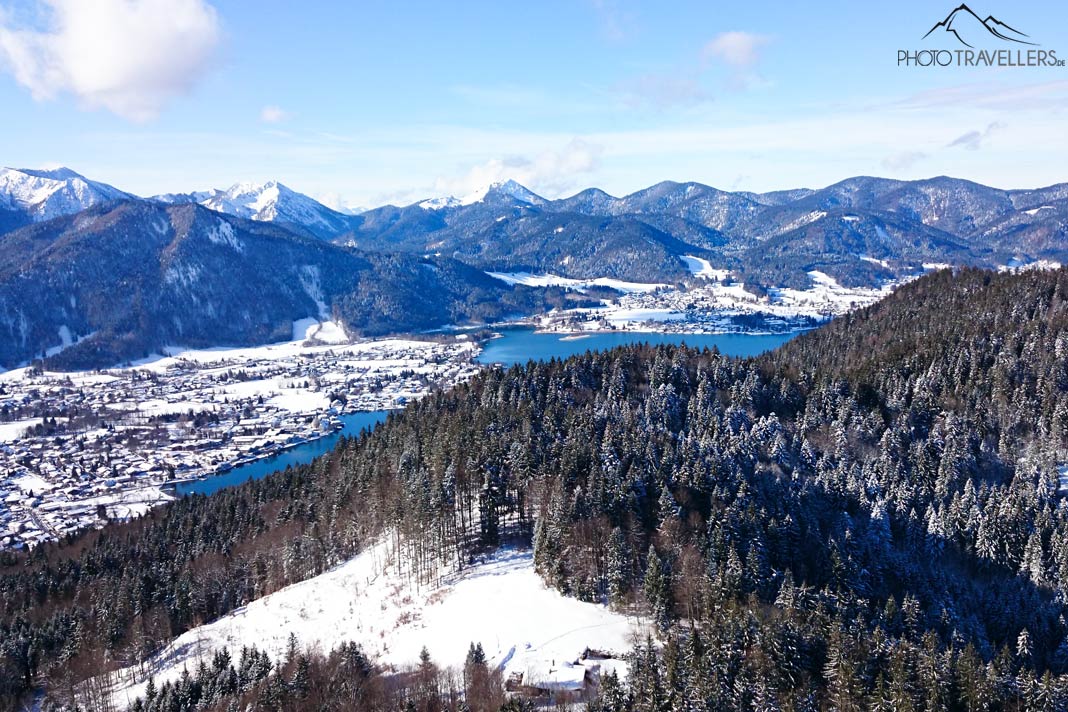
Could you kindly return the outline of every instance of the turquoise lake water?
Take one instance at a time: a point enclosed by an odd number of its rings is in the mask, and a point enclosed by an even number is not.
[[[654,345],[683,343],[692,347],[717,347],[721,353],[731,356],[754,356],[775,348],[792,338],[796,333],[760,335],[734,334],[672,334],[633,332],[597,332],[577,337],[559,333],[537,333],[529,327],[501,330],[502,336],[488,342],[477,360],[484,364],[500,363],[506,365],[525,363],[530,360],[547,360],[553,358],[562,358],[592,350],[602,350],[633,343],[648,343]]]
[[[363,428],[372,428],[386,419],[390,411],[372,411],[340,416],[340,420],[344,423],[344,428],[325,437],[293,447],[274,456],[236,467],[229,471],[200,480],[178,483],[175,487],[176,495],[183,496],[191,494],[210,494],[226,487],[236,485],[251,479],[259,479],[273,472],[285,469],[287,466],[305,464],[332,450],[342,434],[357,435]]]

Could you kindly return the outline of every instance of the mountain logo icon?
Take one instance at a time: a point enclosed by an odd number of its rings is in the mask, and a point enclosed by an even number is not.
[[[982,19],[967,5],[963,3],[950,12],[945,19],[937,23],[924,35],[923,40],[939,30],[953,35],[960,43],[968,47],[974,47],[974,43],[991,36],[1007,42],[1037,46],[1037,43],[1031,41],[1029,36],[1001,21],[992,15]]]

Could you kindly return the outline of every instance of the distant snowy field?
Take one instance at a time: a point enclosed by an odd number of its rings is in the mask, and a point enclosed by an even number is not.
[[[540,320],[540,327],[547,330],[600,331],[607,326],[615,330],[645,330],[684,333],[716,333],[738,331],[733,318],[758,314],[786,325],[792,320],[808,318],[823,320],[875,302],[889,295],[899,283],[891,282],[879,288],[855,288],[842,285],[825,272],[813,271],[806,273],[811,283],[807,289],[775,288],[767,289],[767,296],[760,296],[748,290],[744,283],[730,280],[729,270],[715,268],[705,259],[687,256],[685,261],[696,281],[686,289],[630,290],[618,299],[596,308],[579,308],[548,315]]]
[[[209,659],[215,649],[255,644],[277,660],[284,656],[291,632],[301,645],[326,652],[347,641],[356,641],[381,665],[398,669],[414,666],[424,645],[438,666],[462,668],[470,643],[482,643],[490,665],[500,667],[505,674],[555,668],[563,680],[582,669],[568,665],[577,661],[587,647],[622,655],[631,649],[637,636],[644,636],[642,621],[597,605],[568,598],[545,586],[534,570],[531,551],[504,547],[460,575],[453,575],[440,586],[416,588],[399,567],[387,543],[380,543],[332,570],[258,600],[218,620],[189,631],[172,642],[149,664],[157,684],[178,678],[185,667],[193,668],[200,656]],[[143,693],[147,680],[133,667],[119,673],[113,696],[117,706],[126,706]],[[598,661],[624,673],[621,661]]]
[[[669,288],[668,284],[630,282],[604,277],[592,279],[573,279],[550,274],[537,275],[525,272],[508,273],[486,272],[490,276],[511,285],[517,284],[532,287],[545,287],[556,286],[581,291],[594,287],[605,287],[617,290],[625,294],[653,292],[660,289]]]

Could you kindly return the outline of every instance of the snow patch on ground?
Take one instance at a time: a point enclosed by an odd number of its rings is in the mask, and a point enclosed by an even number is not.
[[[1043,210],[1050,210],[1054,209],[1053,206],[1041,206],[1040,207],[1023,211],[1026,214],[1032,216],[1036,215],[1039,212]]]
[[[450,196],[451,197],[443,197],[428,199],[423,201],[418,204],[419,207],[425,210],[435,210],[445,208],[460,206],[460,201],[455,198]]]
[[[33,492],[39,494],[53,489],[54,485],[38,475],[31,473],[27,473],[15,477],[10,480],[11,485],[16,489],[26,493]]]
[[[318,309],[320,319],[326,322],[330,317],[330,312],[324,300],[324,296],[321,286],[321,275],[317,265],[304,265],[301,270],[299,277],[302,287],[307,295],[314,301]]]
[[[51,357],[57,355],[68,348],[94,336],[98,332],[94,331],[75,339],[67,325],[62,325],[57,332],[61,342],[59,345],[49,348],[45,352],[45,357]]]
[[[18,441],[27,429],[43,423],[41,418],[31,418],[25,420],[0,423],[0,443],[8,443]]]
[[[556,286],[574,289],[579,291],[595,286],[608,287],[626,293],[642,293],[651,292],[668,287],[669,285],[661,284],[629,282],[610,278],[582,279],[572,279],[550,274],[537,275],[525,272],[506,273],[494,272],[486,272],[490,276],[511,285],[518,284],[533,287],[543,287]]]
[[[645,635],[641,621],[597,605],[568,598],[545,586],[534,570],[530,549],[501,548],[461,574],[448,575],[440,586],[415,587],[387,542],[381,542],[345,563],[317,577],[293,585],[247,605],[218,620],[186,632],[157,655],[149,665],[157,684],[173,679],[222,646],[238,652],[243,645],[257,644],[276,660],[284,656],[291,632],[302,645],[326,652],[347,641],[356,641],[381,665],[397,669],[414,666],[424,645],[438,666],[462,668],[470,642],[482,643],[490,664],[501,668],[506,678],[512,673],[553,668],[563,684],[580,673],[567,664],[577,662],[587,647],[622,655],[632,648],[636,635]],[[147,681],[134,666],[120,673],[113,694],[116,705],[125,706],[142,694]]]
[[[1055,270],[1061,268],[1061,263],[1055,261],[1042,259],[1031,261],[1027,261],[1020,259],[1012,259],[1009,263],[998,267],[998,272],[1017,272],[1035,270]]]
[[[687,255],[681,257],[689,270],[694,276],[717,281],[722,281],[726,279],[729,274],[729,270],[715,269],[708,260],[693,256]]]
[[[885,268],[889,268],[889,264],[886,260],[882,259],[878,259],[870,256],[864,255],[856,255],[860,260],[879,265]]]
[[[349,343],[350,339],[341,323],[333,321],[322,321],[310,317],[293,322],[293,340],[302,342],[307,341],[315,343],[332,344],[342,344]]]
[[[244,244],[237,238],[233,227],[230,223],[220,219],[217,225],[208,231],[206,235],[209,241],[215,244],[228,246],[238,252],[243,252],[245,248]]]
[[[1058,489],[1058,493],[1062,495],[1068,495],[1068,464],[1064,464],[1057,467]]]

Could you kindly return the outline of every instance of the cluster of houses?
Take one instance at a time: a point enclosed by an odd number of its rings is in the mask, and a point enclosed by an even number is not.
[[[809,289],[767,289],[758,294],[718,272],[685,287],[628,293],[600,308],[555,311],[536,318],[537,325],[541,330],[563,332],[629,330],[656,331],[675,333],[722,333],[759,331],[780,332],[811,327],[832,317],[875,302],[890,292],[892,284],[880,289],[844,287],[822,273],[815,272],[810,275],[813,283]]]
[[[351,412],[394,409],[432,389],[468,378],[479,369],[471,361],[477,349],[467,342],[382,341],[329,347],[220,351],[194,358],[173,357],[140,367],[90,373],[51,373],[25,369],[0,375],[0,428],[0,549],[26,547],[113,519],[137,515],[169,498],[167,484],[216,474],[329,434],[342,427],[340,416]]]
[[[510,671],[505,681],[505,689],[511,694],[540,702],[542,706],[557,706],[561,704],[586,702],[595,697],[600,687],[602,675],[614,672],[622,680],[627,675],[627,663],[612,653],[587,649],[578,659],[570,660],[535,657],[526,660],[521,667]]]

